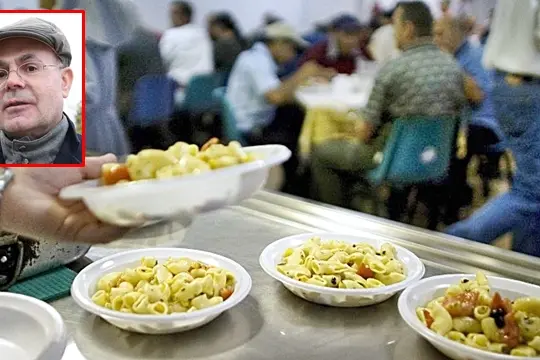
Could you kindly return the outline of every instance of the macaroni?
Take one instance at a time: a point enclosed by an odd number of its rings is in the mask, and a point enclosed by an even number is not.
[[[169,259],[160,264],[154,257],[143,257],[136,268],[128,268],[121,272],[110,273],[98,280],[92,300],[97,305],[113,310],[127,313],[161,315],[195,311],[216,305],[226,300],[234,292],[235,280],[233,275],[225,269],[209,266],[203,263],[186,258]]]
[[[381,287],[401,282],[406,278],[404,264],[397,257],[396,249],[390,244],[385,244],[378,250],[368,244],[363,243],[355,244],[334,240],[322,242],[320,238],[314,237],[305,242],[302,246],[294,249],[290,248],[285,251],[280,262],[277,266],[277,270],[286,276],[305,283],[319,286],[346,289],[357,289]]]
[[[540,298],[532,297],[524,297],[516,299],[512,302],[501,297],[499,293],[492,294],[486,276],[482,273],[477,273],[475,280],[463,279],[460,283],[447,288],[444,296],[431,301],[424,307],[417,308],[416,313],[419,320],[431,330],[453,341],[487,351],[525,357],[534,357],[540,354]]]
[[[233,141],[227,145],[219,144],[216,138],[212,139],[199,150],[198,145],[177,142],[166,150],[146,149],[134,154],[128,156],[125,164],[105,164],[102,168],[101,182],[105,185],[110,185],[135,181],[158,179],[163,179],[187,175],[195,175],[217,169],[254,161],[255,155],[246,153],[239,142]]]

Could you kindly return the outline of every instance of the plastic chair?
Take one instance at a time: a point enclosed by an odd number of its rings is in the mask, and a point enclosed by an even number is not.
[[[420,194],[419,185],[428,185],[426,189],[432,189],[431,185],[439,185],[446,179],[451,160],[454,152],[459,118],[445,117],[436,118],[417,117],[395,119],[383,153],[375,155],[381,157],[379,166],[368,173],[367,178],[372,185],[388,184],[396,195],[402,189],[416,187],[416,196],[410,207],[407,206],[408,196],[400,199],[400,196],[391,196],[388,203],[391,220],[398,220],[401,215],[396,209],[404,209],[407,213],[409,222],[411,222],[416,211]],[[439,221],[440,212],[439,208],[443,199],[438,196],[427,196],[430,200],[429,209],[429,228],[435,228]],[[434,192],[441,194],[440,188]]]
[[[221,114],[223,134],[229,141],[234,140],[239,141],[242,145],[246,145],[247,143],[245,139],[242,136],[236,125],[237,123],[236,117],[234,111],[230,102],[224,94],[222,97],[222,110]]]
[[[134,126],[139,126],[144,127],[164,122],[169,120],[174,112],[174,93],[177,86],[174,80],[165,75],[145,75],[136,82],[133,94],[132,104],[128,119],[129,125]]]
[[[226,77],[227,73],[214,73],[212,74],[198,75],[191,78],[185,90],[185,97],[182,105],[182,109],[194,113],[201,113],[219,110],[221,104],[215,101],[213,94],[213,90],[225,86]]]
[[[441,181],[446,176],[454,147],[458,118],[442,117],[438,118],[414,117],[412,118],[401,118],[394,120],[391,132],[386,144],[384,152],[375,156],[382,156],[379,166],[368,173],[368,179],[372,184],[377,185],[384,183],[388,183],[392,185],[403,186]]]

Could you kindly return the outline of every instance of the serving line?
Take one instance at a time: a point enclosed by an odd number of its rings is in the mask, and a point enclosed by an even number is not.
[[[397,309],[397,296],[374,307],[345,309],[325,307],[307,302],[293,295],[280,284],[264,273],[258,262],[259,255],[266,245],[282,237],[313,231],[326,231],[331,225],[322,222],[318,225],[292,220],[290,216],[276,216],[276,210],[266,203],[270,213],[260,211],[265,201],[259,199],[268,195],[263,193],[241,206],[223,209],[197,218],[183,238],[178,239],[176,246],[180,246],[214,252],[233,259],[246,268],[253,280],[253,287],[249,296],[237,306],[202,328],[180,334],[159,336],[146,336],[122,331],[87,313],[77,306],[71,298],[64,298],[52,304],[62,315],[68,327],[70,334],[82,356],[89,360],[160,359],[262,360],[269,359],[320,360],[337,357],[353,357],[357,359],[424,359],[437,360],[446,358],[409,329],[399,316]],[[427,276],[451,273],[468,272],[484,268],[460,263],[460,256],[450,254],[452,266],[435,263],[428,257],[424,258]],[[96,247],[87,254],[95,258],[131,248],[141,248],[140,244],[126,239],[109,247]],[[335,221],[336,232],[346,229]],[[369,223],[371,218],[367,216],[362,223]],[[282,206],[282,212],[293,211]]]
[[[432,261],[452,267],[458,266],[468,272],[474,268],[479,268],[488,273],[517,279],[540,285],[540,262],[538,258],[487,245],[448,236],[443,234],[398,223],[377,217],[326,205],[272,192],[265,191],[257,193],[253,198],[242,203],[243,207],[259,213],[263,216],[268,216],[303,226],[316,228],[326,231],[357,234],[363,232],[388,238],[412,251],[423,260]]]

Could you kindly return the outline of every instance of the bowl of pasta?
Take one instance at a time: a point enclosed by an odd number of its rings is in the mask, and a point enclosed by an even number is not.
[[[373,305],[384,301],[423,277],[425,270],[423,263],[411,252],[381,238],[328,233],[319,234],[301,234],[284,238],[270,244],[262,252],[259,259],[260,265],[266,273],[281,283],[294,294],[306,300],[325,305],[339,307],[359,307]]]
[[[498,277],[487,276],[480,272],[475,275],[467,274],[456,274],[437,276],[424,279],[406,289],[399,298],[398,306],[401,317],[409,326],[445,355],[455,360],[503,360],[520,359],[524,357],[540,359],[540,287],[515,280]]]
[[[244,268],[232,260],[216,254],[197,250],[181,248],[153,248],[127,251],[106,257],[89,265],[79,273],[72,284],[71,295],[79,306],[121,329],[146,334],[166,334],[187,331],[205,325],[227,310],[237,305],[249,294],[252,284],[251,278]]]
[[[167,220],[174,220],[188,226],[197,214],[215,210],[228,205],[234,205],[250,197],[264,186],[271,168],[287,161],[292,154],[287,147],[280,145],[271,145],[244,147],[234,141],[224,145],[214,138],[200,148],[196,145],[179,142],[173,145],[166,150],[146,149],[128,156],[122,163],[104,164],[100,179],[88,181],[64,188],[60,193],[60,198],[67,200],[82,200],[93,214],[102,221],[121,226],[144,226]]]

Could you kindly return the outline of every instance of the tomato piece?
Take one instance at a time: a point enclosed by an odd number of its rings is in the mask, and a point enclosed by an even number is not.
[[[447,296],[443,301],[442,305],[449,313],[453,317],[472,316],[478,300],[479,293],[474,291],[467,291],[454,296]]]
[[[224,288],[220,290],[220,297],[224,298],[222,299],[224,300],[228,299],[232,294],[233,293],[232,289],[228,288]]]
[[[520,330],[514,315],[514,312],[511,312],[504,316],[505,326],[501,329],[502,335],[502,342],[509,346],[510,349],[517,347],[520,343]]]
[[[434,320],[430,313],[427,309],[424,309],[423,311],[424,317],[426,321],[426,324],[428,328],[431,328],[432,323],[433,325]]]
[[[102,166],[101,180],[104,185],[113,185],[123,180],[132,181],[129,174],[128,167],[124,164],[106,164]]]
[[[503,309],[505,314],[512,312],[511,300],[507,299],[503,299],[500,294],[496,292],[493,297],[492,300],[491,309]]]
[[[357,271],[357,274],[363,278],[365,279],[372,278],[375,276],[374,272],[366,265],[365,264],[361,264],[361,265]]]

